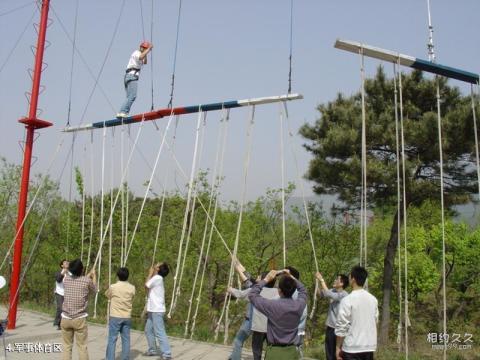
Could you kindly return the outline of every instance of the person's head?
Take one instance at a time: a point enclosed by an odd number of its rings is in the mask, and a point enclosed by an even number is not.
[[[164,278],[165,277],[169,274],[169,267],[167,263],[165,262],[163,262],[159,264],[157,268],[159,268],[158,269],[157,273]]]
[[[66,259],[62,259],[60,263],[59,264],[60,268],[64,269],[68,269],[69,263]]]
[[[344,289],[348,287],[349,283],[349,278],[344,274],[338,274],[333,283],[333,288],[338,289]]]
[[[298,270],[292,266],[288,266],[284,268],[288,270],[289,270],[291,275],[298,280],[300,280],[300,274]]]
[[[265,284],[265,287],[269,288],[273,288],[275,284],[275,279],[274,279],[269,282]],[[261,274],[261,279],[264,279],[267,275],[270,272],[266,271]]]
[[[356,266],[351,269],[349,280],[353,288],[355,286],[363,287],[365,283],[368,276],[368,273],[366,269],[360,266]]]
[[[83,273],[84,268],[83,265],[82,261],[80,259],[76,259],[69,263],[69,265],[68,269],[70,273],[75,276],[81,276]]]
[[[279,281],[279,286],[278,284],[280,298],[281,297],[287,298],[291,298],[293,294],[294,294],[297,287],[296,285],[296,281],[291,277],[287,275],[282,275]]]
[[[122,281],[127,281],[129,276],[129,272],[128,268],[124,267],[122,267],[118,269],[117,274],[119,280]]]
[[[145,51],[144,50],[149,48],[150,47],[150,43],[147,41],[143,41],[139,46],[141,51]]]

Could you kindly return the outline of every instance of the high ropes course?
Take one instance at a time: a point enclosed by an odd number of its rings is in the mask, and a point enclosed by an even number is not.
[[[289,125],[287,102],[304,99],[302,95],[291,92],[292,84],[293,0],[290,4],[288,94],[184,106],[173,106],[177,53],[179,40],[182,0],[179,1],[169,103],[167,107],[158,109],[154,104],[153,78],[151,84],[151,110],[126,117],[110,119],[84,124],[83,115],[78,125],[70,125],[70,104],[72,97],[72,77],[75,52],[76,17],[72,51],[68,119],[62,135],[72,132],[72,144],[70,150],[70,201],[71,197],[74,145],[79,132],[90,132],[92,144],[94,130],[103,128],[101,166],[101,200],[98,232],[94,226],[93,146],[91,146],[91,199],[90,230],[88,226],[86,212],[86,186],[84,181],[82,192],[81,258],[87,257],[87,268],[98,268],[100,276],[104,244],[109,243],[108,256],[108,284],[111,279],[113,224],[117,204],[121,202],[121,253],[119,263],[124,267],[128,260],[163,150],[168,147],[172,154],[173,161],[188,184],[184,197],[185,203],[176,259],[174,281],[168,312],[169,317],[173,316],[180,294],[190,243],[195,211],[202,211],[206,218],[196,263],[193,284],[188,303],[188,314],[185,323],[185,336],[193,337],[212,238],[216,235],[230,259],[227,286],[232,287],[241,235],[242,218],[246,204],[247,183],[252,152],[252,136],[256,106],[278,103],[279,107],[281,190],[281,247],[282,265],[287,265],[286,211],[284,141],[288,132],[298,182],[302,195],[304,213],[315,271],[319,267],[301,173],[292,143],[293,132]],[[407,226],[404,122],[401,66],[434,74],[437,80],[436,90],[439,152],[439,169],[442,221],[443,332],[447,334],[445,255],[445,235],[441,107],[441,97],[438,78],[445,77],[471,84],[477,167],[480,197],[480,161],[473,85],[478,86],[480,81],[478,74],[437,63],[435,58],[429,1],[427,0],[429,26],[428,61],[422,59],[358,42],[338,39],[334,44],[335,48],[356,54],[360,57],[361,91],[361,174],[360,207],[360,242],[359,257],[361,265],[367,267],[368,186],[367,179],[367,126],[364,57],[392,63],[394,67],[395,114],[397,182],[398,259],[399,305],[398,343],[403,345],[407,359],[409,349],[408,328],[410,320],[408,310]],[[0,269],[14,248],[8,312],[8,329],[15,329],[20,289],[32,255],[21,273],[24,224],[40,190],[38,189],[27,210],[30,172],[35,131],[53,125],[37,117],[41,75],[44,68],[43,55],[45,48],[50,0],[42,0],[40,16],[28,116],[19,120],[27,129],[15,236]],[[246,146],[239,192],[238,215],[232,237],[227,241],[217,226],[216,217],[219,206],[218,191],[224,170],[227,128],[232,108],[248,107]],[[144,123],[168,117],[151,172],[133,229],[128,229],[128,188],[123,188],[128,182],[129,166]],[[205,141],[206,114],[213,111],[221,111],[215,159],[207,203],[198,193],[197,182],[200,173],[199,164]],[[187,114],[198,114],[195,129],[190,173],[182,169],[175,154],[176,124],[171,144],[167,139],[167,134],[174,119]],[[109,196],[105,192],[107,128],[122,128],[121,176],[116,178],[118,189],[114,194],[113,165],[111,171],[110,209],[105,207],[104,198]],[[215,324],[215,340],[224,321],[224,343],[228,339],[230,295],[225,294],[220,315]],[[165,205],[167,172],[165,172],[151,265],[155,260]],[[126,163],[124,157],[124,128],[133,124],[141,125],[132,143]],[[113,36],[99,74],[95,77],[95,86],[90,95],[89,103],[96,87],[119,25],[119,20],[125,4],[124,0]],[[142,5],[140,0],[143,39],[146,38]],[[92,251],[92,241],[98,238],[98,250],[96,254]],[[317,288],[315,289],[311,317],[315,313]],[[403,266],[401,262],[401,232],[404,246]],[[111,165],[116,154],[112,140]],[[89,238],[88,251],[84,251],[84,241]],[[150,36],[153,40],[153,14]],[[93,315],[96,317],[97,296]],[[446,360],[446,345],[442,356]],[[60,151],[62,140],[54,156]],[[154,67],[152,58],[152,76]],[[46,220],[45,216],[40,231]],[[35,240],[37,245],[39,234]]]

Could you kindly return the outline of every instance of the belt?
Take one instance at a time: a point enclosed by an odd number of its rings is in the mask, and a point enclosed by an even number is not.
[[[297,345],[291,344],[274,344],[268,343],[268,346],[275,347],[286,347],[295,346]]]
[[[134,74],[138,74],[136,73],[140,72],[140,69],[133,68],[130,68],[126,69],[126,71],[127,75],[129,73],[134,72]]]

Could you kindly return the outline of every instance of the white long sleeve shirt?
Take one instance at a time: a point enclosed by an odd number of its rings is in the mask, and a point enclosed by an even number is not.
[[[349,353],[372,352],[376,350],[377,344],[377,328],[376,328],[378,317],[378,302],[376,298],[364,289],[354,290],[347,296],[342,299],[340,303],[335,326],[335,333],[337,336],[344,337],[342,348],[343,351]]]

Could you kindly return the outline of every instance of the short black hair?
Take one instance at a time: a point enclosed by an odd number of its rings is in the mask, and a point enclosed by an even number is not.
[[[368,276],[368,273],[366,269],[360,266],[354,266],[351,271],[350,276],[356,280],[357,285],[362,286],[364,285]]]
[[[340,277],[340,279],[343,285],[343,289],[347,288],[349,284],[349,280],[348,276],[347,276],[344,274],[339,274],[336,276]]]
[[[67,262],[67,259],[63,259],[62,261],[61,259],[60,265],[59,263],[60,267],[63,267],[63,264],[66,260]]]
[[[170,270],[168,264],[166,262],[162,262],[159,266],[158,275],[165,277],[169,274]]]
[[[81,259],[77,259],[79,258],[76,259],[69,263],[69,267],[68,270],[75,276],[81,276],[83,273],[84,268]]]
[[[295,291],[297,287],[296,282],[292,277],[284,275],[280,279],[279,284],[279,288],[282,292],[283,296],[286,298],[291,298]]]
[[[265,287],[269,288],[273,288],[275,284],[276,279],[274,279],[269,282],[265,284]],[[265,279],[265,278],[269,272],[267,271],[263,271],[261,275],[261,279]]]
[[[124,267],[118,268],[117,275],[120,281],[124,281],[128,280],[129,275],[129,271],[128,268]]]
[[[289,270],[291,275],[297,279],[298,280],[300,280],[300,274],[298,270],[292,266],[288,266],[284,268],[288,270]]]

